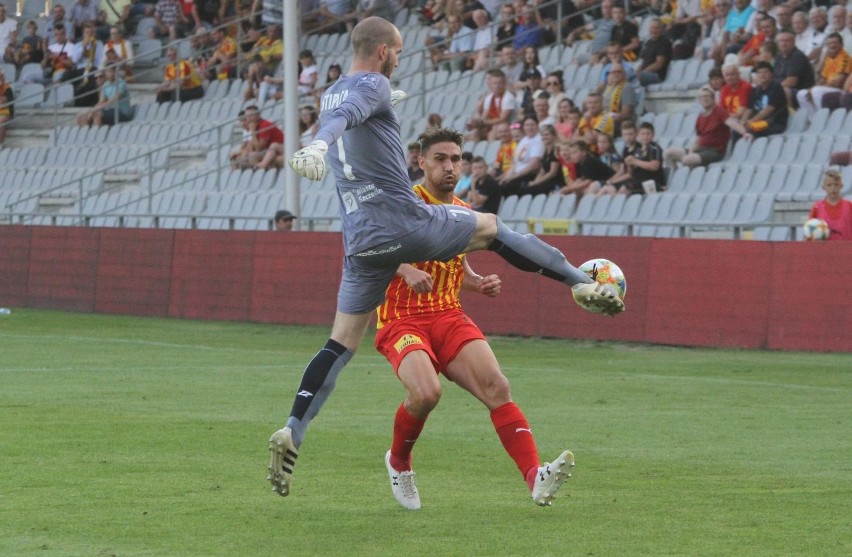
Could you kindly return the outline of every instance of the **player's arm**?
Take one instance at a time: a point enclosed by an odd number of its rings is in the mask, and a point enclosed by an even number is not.
[[[401,264],[397,270],[396,275],[401,277],[414,292],[420,294],[431,292],[433,285],[433,280],[432,275],[409,264]]]
[[[496,297],[500,292],[502,282],[498,275],[494,274],[483,277],[475,273],[470,266],[466,257],[463,262],[464,274],[462,284],[462,288],[466,290],[478,292],[491,297]]]

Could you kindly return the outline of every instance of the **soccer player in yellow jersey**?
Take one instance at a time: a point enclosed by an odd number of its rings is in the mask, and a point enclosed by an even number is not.
[[[392,445],[385,458],[394,496],[404,508],[419,509],[420,502],[411,465],[411,452],[430,412],[436,407],[441,395],[440,373],[473,395],[486,406],[501,442],[522,473],[536,503],[543,506],[550,505],[553,495],[570,474],[574,461],[571,451],[563,451],[553,463],[540,464],[536,444],[525,416],[511,398],[509,384],[481,331],[462,310],[458,296],[461,288],[494,297],[500,294],[501,280],[497,275],[480,276],[471,269],[463,253],[445,261],[432,261],[401,265],[386,292],[385,302],[378,308],[377,350],[388,359],[406,390],[406,398],[396,412]],[[425,173],[423,183],[415,186],[415,192],[428,204],[449,204],[469,207],[466,203],[452,194],[460,176],[463,136],[454,130],[438,129],[425,132],[419,138],[422,148],[419,164]]]

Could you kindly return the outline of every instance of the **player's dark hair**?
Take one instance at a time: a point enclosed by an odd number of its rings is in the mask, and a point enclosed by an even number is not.
[[[418,137],[418,142],[420,143],[422,152],[425,156],[431,146],[440,143],[448,142],[457,144],[461,149],[464,144],[464,138],[462,133],[454,129],[441,127],[443,128],[436,128],[424,131]]]

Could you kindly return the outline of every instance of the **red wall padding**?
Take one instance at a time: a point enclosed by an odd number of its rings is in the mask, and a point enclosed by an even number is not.
[[[575,307],[568,289],[539,276],[518,271],[490,252],[471,254],[470,263],[479,274],[499,273],[503,280],[503,292],[496,300],[464,292],[463,305],[487,333],[648,342],[679,345],[852,352],[852,299],[847,293],[852,272],[852,242],[784,243],[668,239],[548,237],[575,265],[599,256],[618,262],[628,277],[627,312],[613,319],[590,314]],[[298,324],[330,324],[335,313],[336,292],[341,272],[342,245],[339,234],[258,232],[1,226],[0,231],[0,305],[159,316]]]

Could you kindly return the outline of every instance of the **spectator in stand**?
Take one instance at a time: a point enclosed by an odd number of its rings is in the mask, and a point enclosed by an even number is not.
[[[634,89],[628,82],[625,73],[625,66],[618,64],[613,64],[608,74],[607,83],[602,95],[603,108],[607,111],[614,124],[614,135],[620,135],[621,124],[626,121],[631,121],[635,118],[639,101]]]
[[[593,60],[597,61],[602,58],[607,45],[611,42],[613,29],[616,23],[612,16],[613,0],[602,0],[600,7],[601,17],[584,26],[575,29],[565,37],[565,44],[570,46],[585,36],[591,35],[589,50]]]
[[[535,12],[535,8],[529,4],[525,4],[523,8],[523,18],[519,20],[519,23],[516,28],[512,44],[516,51],[521,51],[526,47],[531,46],[537,48],[543,45],[545,29],[539,22]]]
[[[494,42],[494,31],[487,11],[483,9],[473,11],[473,19],[476,24],[476,29],[474,33],[473,47],[473,51],[471,56],[466,63],[466,67],[475,71],[479,71],[488,70],[490,63],[490,56],[491,48]]]
[[[430,113],[427,117],[425,131],[437,129],[443,127],[443,118],[440,114],[436,113]]]
[[[275,230],[281,232],[285,232],[292,231],[296,217],[293,213],[287,210],[278,210],[275,214],[274,218]]]
[[[749,106],[749,101],[751,96],[752,86],[748,81],[742,79],[738,67],[733,64],[722,66],[722,72],[725,82],[721,90],[719,104],[723,108],[734,118],[741,119]]]
[[[350,33],[353,27],[355,15],[350,0],[321,0],[319,9],[320,27],[320,32],[330,34]]]
[[[770,16],[766,16],[759,21],[758,26],[759,31],[752,36],[738,53],[739,66],[751,66],[759,54],[759,50],[763,43],[767,41],[774,42],[777,28],[775,19]]]
[[[792,20],[793,10],[789,5],[781,4],[776,7],[774,16],[776,20],[778,28],[778,32],[785,31],[792,31]]]
[[[258,106],[253,105],[246,108],[244,116],[245,120],[244,128],[248,134],[248,143],[245,149],[236,160],[232,160],[232,168],[243,169],[259,167],[259,163],[266,158],[267,152],[274,144],[283,145],[284,139],[283,132],[272,122],[262,119]],[[276,154],[276,158],[281,155]]]
[[[298,82],[298,91],[300,95],[306,95],[310,94],[315,90],[318,80],[319,70],[312,51],[307,49],[300,52],[299,56],[300,70]]]
[[[566,141],[574,138],[576,130],[578,130],[580,121],[582,114],[569,98],[565,98],[560,102],[559,109],[559,115],[554,126],[557,132],[560,141]]]
[[[76,0],[71,7],[69,15],[69,19],[74,29],[75,36],[80,36],[85,25],[89,24],[95,26],[98,18],[98,6],[94,4],[91,0]]]
[[[66,11],[63,4],[53,4],[52,15],[47,21],[44,33],[45,44],[49,45],[57,42],[55,35],[55,27],[60,24],[63,26],[66,40],[73,40],[75,36],[73,26],[70,21],[66,16]]]
[[[260,56],[263,63],[270,72],[274,72],[278,65],[283,60],[283,44],[280,26],[273,24],[267,26],[265,34],[258,38],[248,56],[250,60],[255,56]]]
[[[681,147],[670,147],[664,151],[664,160],[669,168],[676,170],[679,162],[690,168],[701,166],[706,166],[714,162],[720,161],[724,158],[730,138],[730,128],[725,124],[729,116],[726,110],[716,104],[714,93],[708,86],[701,88],[698,97],[698,101],[702,109],[702,113],[698,117],[695,124],[696,138],[688,152]]]
[[[678,0],[676,10],[673,15],[673,19],[669,27],[668,36],[672,41],[673,59],[686,59],[693,56],[701,35],[700,19],[702,15],[701,0]]]
[[[520,194],[526,184],[536,176],[540,168],[544,150],[544,146],[539,131],[538,123],[534,117],[525,117],[522,124],[524,136],[518,143],[514,151],[512,165],[508,171],[500,175],[497,179],[499,185],[504,196]]]
[[[486,161],[480,156],[474,156],[471,162],[471,183],[467,197],[467,201],[471,206],[472,209],[480,212],[496,214],[498,212],[502,197],[499,185],[496,180],[488,171],[488,166]]]
[[[508,171],[511,167],[515,149],[518,142],[514,140],[511,133],[510,124],[506,122],[502,122],[494,126],[495,136],[501,143],[490,171],[491,175],[498,176]],[[515,123],[511,125],[520,127],[520,124]]]
[[[783,88],[775,80],[772,66],[765,62],[758,62],[754,67],[756,85],[750,95],[748,108],[738,120],[752,137],[766,136],[785,132],[789,113],[787,100]]]
[[[236,68],[237,56],[237,45],[235,40],[229,36],[227,36],[222,28],[217,28],[212,33],[212,38],[214,46],[213,52],[206,62],[206,76],[208,80],[212,81],[217,79],[224,80],[234,76]]]
[[[493,140],[495,136],[493,128],[496,124],[509,122],[516,108],[516,101],[511,92],[507,91],[507,82],[505,74],[498,68],[487,73],[487,85],[490,91],[478,102],[474,115],[465,127],[469,130],[467,140],[477,141],[483,139]]]
[[[14,104],[15,96],[11,84],[6,82],[4,72],[0,68],[0,150],[5,142],[6,132],[6,128],[8,124],[14,117]]]
[[[99,100],[92,110],[82,113],[78,116],[77,123],[81,126],[99,126],[104,125],[111,126],[117,123],[130,121],[133,117],[133,111],[130,101],[129,91],[124,80],[118,78],[115,67],[109,66],[102,71],[95,74],[95,78],[100,87]]]
[[[559,0],[554,2],[550,2],[539,0],[535,0],[534,4],[539,23],[544,29],[544,44],[552,44],[556,41],[557,31],[561,27],[563,36],[568,34],[574,28],[581,26],[585,23],[582,14],[579,14],[576,6],[572,0]],[[560,4],[562,20],[559,19],[560,13]]]
[[[56,42],[49,44],[47,48],[41,65],[42,69],[36,73],[29,73],[21,76],[20,81],[24,82],[57,83],[61,81],[65,73],[76,69],[76,64],[72,56],[75,51],[74,43],[66,39],[65,24],[57,23],[53,31],[53,36]]]
[[[119,77],[123,77],[125,81],[129,83],[134,81],[132,70],[133,50],[133,46],[131,41],[125,39],[119,27],[115,26],[110,27],[109,38],[104,45],[105,54],[104,61],[99,68],[103,70],[107,63],[117,63],[119,73]],[[106,55],[111,50],[116,54],[116,60],[109,62]]]
[[[5,62],[16,65],[18,69],[29,63],[41,63],[44,57],[43,40],[37,34],[37,24],[31,20],[26,23],[26,30],[27,34],[22,40],[19,46],[14,43],[10,43],[5,49],[3,58]],[[1,13],[4,8],[0,8]]]
[[[708,73],[708,86],[713,90],[717,104],[720,102],[721,96],[721,91],[725,83],[723,74],[720,68],[714,66]]]
[[[498,25],[496,31],[496,40],[495,49],[501,49],[505,46],[513,44],[517,23],[514,16],[514,9],[512,4],[506,3],[500,7]]]
[[[454,189],[454,195],[462,199],[466,199],[470,190],[472,179],[472,166],[473,154],[468,151],[463,151],[461,155],[461,166],[459,179]]]
[[[822,100],[822,107],[832,110],[843,107],[848,111],[852,111],[852,73],[847,78],[845,83],[841,92],[830,92],[823,95]],[[840,163],[831,163],[835,165]]]
[[[842,37],[837,33],[833,33],[825,39],[824,54],[815,86],[807,90],[803,89],[797,92],[796,97],[800,108],[812,115],[822,106],[822,97],[827,93],[842,93],[842,89],[848,76],[852,73],[852,58],[843,46]]]
[[[182,17],[185,27],[184,36],[194,33],[195,29],[204,28],[204,24],[197,6],[196,0],[180,0]]]
[[[182,102],[199,99],[205,96],[201,77],[189,60],[178,60],[177,47],[167,47],[166,52],[167,65],[164,69],[164,81],[158,88],[156,92],[156,101],[160,103],[177,101]]]
[[[558,116],[559,103],[563,100],[567,98],[564,89],[563,78],[563,74],[562,70],[556,70],[547,75],[545,83],[545,89],[549,96],[548,100],[549,106],[549,116],[555,120]],[[571,102],[573,107],[573,100]]]
[[[625,78],[629,83],[637,92],[641,91],[642,87],[639,82],[633,64],[628,61],[624,56],[622,47],[619,43],[614,42],[607,46],[605,64],[601,71],[597,85],[595,90],[600,93],[606,88],[609,73],[613,65],[619,65],[624,73]]]
[[[528,75],[531,70],[537,70],[542,77],[548,74],[547,73],[543,65],[541,64],[537,48],[532,46],[527,46],[521,52],[521,59],[522,69],[521,76]],[[521,83],[517,84],[521,86],[526,86]],[[522,76],[519,81],[523,81]]]
[[[663,33],[663,24],[661,20],[655,18],[649,26],[649,37],[642,46],[639,57],[641,64],[638,70],[639,80],[642,86],[659,83],[665,80],[670,62],[672,58],[672,43]]]
[[[243,76],[245,87],[243,94],[243,100],[246,101],[258,98],[261,85],[264,83],[266,78],[272,78],[273,74],[264,63],[260,55],[254,55],[254,58],[246,70]],[[264,102],[257,100],[258,104],[262,106]],[[265,102],[267,97],[263,98]]]
[[[629,121],[622,124],[621,137],[623,144],[621,155],[622,163],[625,158],[635,153],[635,151],[639,148],[639,144],[637,140],[637,127],[634,121]]]
[[[848,48],[852,43],[852,9],[847,9],[845,18],[846,20],[846,24],[842,32],[840,33],[843,39],[844,43]]]
[[[337,81],[342,74],[342,68],[340,64],[335,63],[330,65],[327,71],[326,79],[325,83],[314,91],[314,95],[319,99],[326,89],[327,89]]]
[[[728,12],[725,27],[728,37],[726,51],[736,53],[743,47],[750,37],[750,35],[747,30],[748,25],[756,9],[750,5],[750,0],[734,0],[734,7]]]
[[[762,61],[770,63],[774,67],[774,63],[778,55],[779,51],[777,44],[773,41],[764,41],[760,46],[758,55],[753,59],[756,61]]]
[[[589,144],[582,140],[573,140],[568,143],[568,154],[570,161],[574,166],[574,178],[567,180],[566,184],[560,189],[561,194],[566,195],[573,193],[580,197],[587,193],[596,193],[606,181],[616,174],[613,169],[603,162],[590,151]]]
[[[706,8],[703,12],[701,20],[701,43],[697,52],[698,54],[700,48],[700,54],[703,59],[713,59],[717,66],[721,66],[726,50],[728,39],[728,34],[725,29],[727,21],[727,17],[730,11],[730,0],[716,0],[712,8]]]
[[[534,178],[524,186],[520,193],[522,195],[550,194],[561,189],[565,184],[561,165],[558,154],[558,135],[552,125],[544,124],[540,126],[540,134],[543,146],[543,151],[540,168]]]
[[[614,175],[597,190],[594,194],[596,198],[605,195],[614,195],[618,193],[618,189],[610,183],[615,177],[625,172],[624,170],[625,166],[622,158],[616,151],[612,137],[605,134],[599,133],[597,136],[597,141],[596,150],[598,154],[598,159],[603,163],[612,168]]]
[[[828,8],[828,25],[827,32],[828,34],[835,33],[842,33],[847,26],[846,21],[847,9],[845,5],[839,4],[834,4]]]
[[[821,55],[821,50],[824,45],[824,42],[829,33],[828,26],[828,13],[825,7],[819,6],[814,6],[808,13],[810,27],[813,32],[813,40],[818,46],[818,50],[812,60],[816,63]]]
[[[628,61],[632,62],[637,60],[639,51],[641,44],[638,35],[638,28],[635,23],[626,19],[626,12],[623,4],[619,3],[615,3],[612,8],[612,18],[614,23],[610,38],[610,44],[616,43],[622,48],[622,56]]]
[[[830,232],[828,240],[833,241],[847,241],[852,240],[852,202],[842,198],[841,194],[843,187],[841,174],[832,168],[824,173],[822,188],[826,193],[826,197],[822,200],[815,202],[810,212],[809,218],[820,218],[828,224]]]
[[[819,58],[824,37],[818,31],[813,28],[809,19],[804,13],[796,11],[792,17],[793,29],[796,34],[796,46],[806,54],[812,63],[817,63]]]
[[[303,105],[300,109],[299,132],[300,130],[300,146],[304,148],[314,141],[318,128],[318,116],[316,107],[312,105]]]
[[[615,136],[615,123],[610,114],[603,111],[603,101],[602,96],[598,93],[590,93],[586,98],[584,102],[585,110],[584,114],[579,123],[579,135],[591,149],[596,149],[596,137],[597,131],[611,136]]]
[[[156,23],[154,32],[157,37],[167,37],[170,42],[175,41],[180,36],[184,36],[185,32],[188,27],[188,20],[184,17],[182,7],[179,0],[158,0],[156,7],[154,16]]]
[[[419,142],[415,141],[416,142],[409,143],[407,149],[408,153],[407,160],[407,166],[408,178],[412,185],[420,182],[423,178],[425,174],[424,170],[420,167],[419,160],[421,153],[421,146]]]
[[[547,125],[551,125],[556,121],[549,116],[549,105],[548,101],[549,99],[547,93],[544,93],[533,101],[533,114],[540,126]]]
[[[519,107],[519,111],[523,114],[534,114],[533,104],[536,99],[546,93],[542,88],[542,74],[537,70],[533,68],[526,71],[522,74],[520,79],[516,84],[517,88],[516,93]]]
[[[778,44],[778,54],[775,58],[775,79],[781,84],[787,97],[787,101],[793,108],[798,108],[798,101],[796,101],[796,93],[802,89],[809,89],[816,84],[814,77],[814,69],[804,52],[796,48],[796,35],[791,31],[781,31],[778,35],[776,40]]]
[[[770,16],[777,21],[776,16],[777,10],[774,0],[752,0],[752,4],[755,10],[750,19],[746,29],[752,36],[760,31],[759,24],[762,19],[768,16]]]
[[[462,21],[459,16],[452,15],[447,17],[447,24],[448,34],[451,38],[450,43],[448,48],[433,58],[433,63],[440,66],[449,71],[464,71],[468,69],[467,64],[469,59],[473,54],[475,34],[472,30],[462,25]]]
[[[523,64],[519,59],[518,52],[510,45],[505,45],[500,51],[500,58],[499,56],[500,65],[499,69],[503,72],[507,81],[507,87],[511,90],[515,90],[517,81],[519,81],[523,71]]]
[[[69,81],[73,83],[75,95],[75,106],[94,106],[99,102],[98,87],[93,73],[102,65],[104,58],[104,47],[102,42],[95,38],[95,28],[93,24],[88,23],[83,26],[81,40],[73,47],[71,58],[76,62],[76,67],[65,72],[60,81]]]
[[[653,125],[644,121],[639,127],[637,135],[638,147],[633,153],[624,158],[625,166],[631,178],[615,185],[619,194],[628,194],[659,191],[665,190],[665,177],[663,169],[663,152],[660,146],[654,140],[655,130]]]

